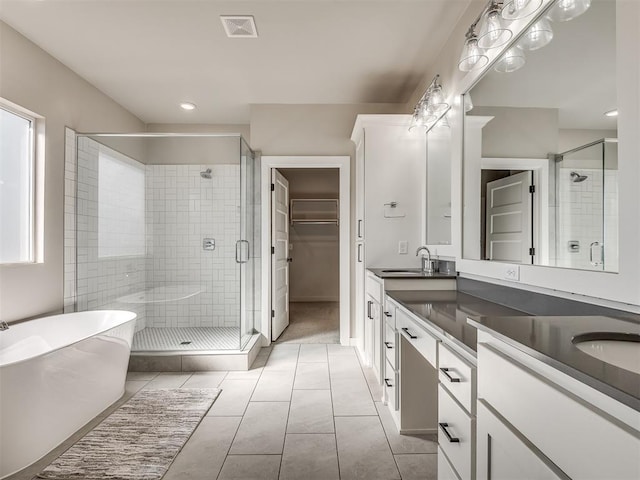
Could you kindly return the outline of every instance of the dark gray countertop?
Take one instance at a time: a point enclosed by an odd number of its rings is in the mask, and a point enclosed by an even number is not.
[[[469,319],[469,325],[488,332],[512,346],[550,365],[559,370],[634,409],[640,412],[640,375],[597,359],[579,350],[571,341],[577,335],[592,332],[615,332],[640,334],[640,324],[629,320],[600,316],[511,316],[483,316]]]
[[[388,296],[425,321],[474,357],[477,349],[477,328],[488,332],[510,345],[555,368],[640,412],[640,375],[594,358],[578,349],[572,342],[574,336],[590,332],[609,332],[640,333],[640,324],[623,316],[617,318],[606,316],[534,316],[458,291],[427,291],[409,290],[405,291],[386,291]]]
[[[474,356],[477,348],[477,332],[475,327],[467,323],[467,316],[481,316],[486,315],[507,316],[528,315],[525,313],[454,290],[428,290],[424,291],[416,290],[409,291],[386,291],[387,295],[416,315],[427,321],[441,333],[469,353]]]
[[[367,269],[381,279],[456,279],[456,272],[444,273],[437,272],[432,274],[425,274],[418,268],[390,268],[369,268]],[[411,274],[397,272],[397,270],[411,271]],[[391,270],[396,270],[396,272],[390,271]]]

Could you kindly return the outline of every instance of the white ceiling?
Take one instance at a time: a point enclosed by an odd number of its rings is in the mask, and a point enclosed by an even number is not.
[[[471,0],[299,0],[295,1],[137,0],[1,0],[0,18],[147,123],[248,123],[250,104],[322,104],[406,102],[439,52],[456,22]],[[228,39],[218,16],[223,15],[254,15],[259,35],[257,39]],[[178,104],[184,101],[193,102],[199,107],[193,112],[180,111]]]
[[[603,116],[604,112],[617,108],[616,95],[616,12],[615,3],[608,0],[595,0],[584,14],[569,22],[551,23],[555,36],[548,45],[537,51],[528,52],[525,66],[513,73],[499,73],[492,70],[471,90],[473,105],[488,106],[558,108],[560,128],[616,130],[616,119]]]

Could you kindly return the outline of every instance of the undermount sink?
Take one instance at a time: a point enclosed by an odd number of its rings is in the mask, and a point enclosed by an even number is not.
[[[575,336],[572,341],[577,348],[583,352],[602,361],[635,373],[640,375],[640,334],[636,334],[609,332],[593,332]]]

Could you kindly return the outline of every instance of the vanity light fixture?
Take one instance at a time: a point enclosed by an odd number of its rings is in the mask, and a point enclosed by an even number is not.
[[[180,107],[184,110],[189,111],[194,110],[196,107],[196,105],[192,103],[188,102],[182,102],[181,104],[180,102]]]
[[[468,72],[482,68],[488,64],[488,58],[478,44],[478,38],[474,31],[475,23],[467,33],[464,47],[458,65],[460,70],[464,72]]]
[[[502,17],[507,20],[515,20],[524,18],[536,12],[540,7],[542,3],[542,0],[512,0],[505,3],[501,12]]]
[[[442,86],[439,82],[440,75],[436,75],[433,79],[426,91],[415,106],[409,132],[419,127],[423,127],[426,133],[437,124],[440,119],[446,114],[450,107],[446,101]]]
[[[531,26],[521,38],[518,43],[518,46],[524,50],[531,51],[537,50],[547,45],[553,39],[553,31],[550,23],[547,19],[542,18]]]
[[[618,115],[618,110],[616,109],[612,110],[611,110],[604,113],[605,116],[610,117],[617,117]]]
[[[494,69],[498,72],[503,73],[510,73],[515,71],[521,68],[526,63],[524,51],[520,48],[516,47],[512,47],[505,52],[498,61],[495,65]]]

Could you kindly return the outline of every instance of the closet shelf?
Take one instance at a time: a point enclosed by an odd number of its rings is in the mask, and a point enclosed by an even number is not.
[[[318,225],[339,225],[339,199],[290,199],[290,221],[291,225],[297,224]]]

